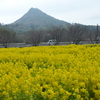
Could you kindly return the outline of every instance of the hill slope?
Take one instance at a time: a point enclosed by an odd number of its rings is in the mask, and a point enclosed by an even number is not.
[[[7,26],[11,29],[17,32],[18,33],[26,32],[27,31],[31,29],[38,28],[44,28],[49,27],[55,25],[59,25],[64,26],[70,24],[66,22],[61,20],[56,19],[48,15],[40,10],[36,8],[31,8],[28,12],[19,19],[13,23],[8,25]]]

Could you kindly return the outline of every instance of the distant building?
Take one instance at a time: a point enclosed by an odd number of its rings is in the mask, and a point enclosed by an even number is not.
[[[47,45],[56,45],[57,43],[56,39],[50,39],[47,43]]]

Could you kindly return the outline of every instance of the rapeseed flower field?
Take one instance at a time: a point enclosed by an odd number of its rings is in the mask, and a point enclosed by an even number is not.
[[[41,46],[35,47],[15,48],[1,48],[0,51],[0,100],[100,100],[100,45],[95,44],[87,45],[77,45],[71,44],[73,45],[61,46]]]

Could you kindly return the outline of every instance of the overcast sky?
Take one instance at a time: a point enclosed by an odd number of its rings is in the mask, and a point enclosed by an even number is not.
[[[41,10],[47,14],[50,15],[55,18],[66,21],[70,23],[78,23],[88,25],[94,25],[99,24],[100,26],[100,0],[0,0],[0,23],[8,24],[13,22],[15,21],[24,15],[31,7],[40,9]]]

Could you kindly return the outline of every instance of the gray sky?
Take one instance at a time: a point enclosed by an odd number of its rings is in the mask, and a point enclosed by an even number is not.
[[[66,21],[70,23],[79,23],[87,25],[94,25],[99,24],[100,26],[100,0],[0,0],[0,23],[8,24],[13,22],[15,21],[24,15],[31,7],[40,9],[41,10],[47,14],[50,15],[55,18]]]

